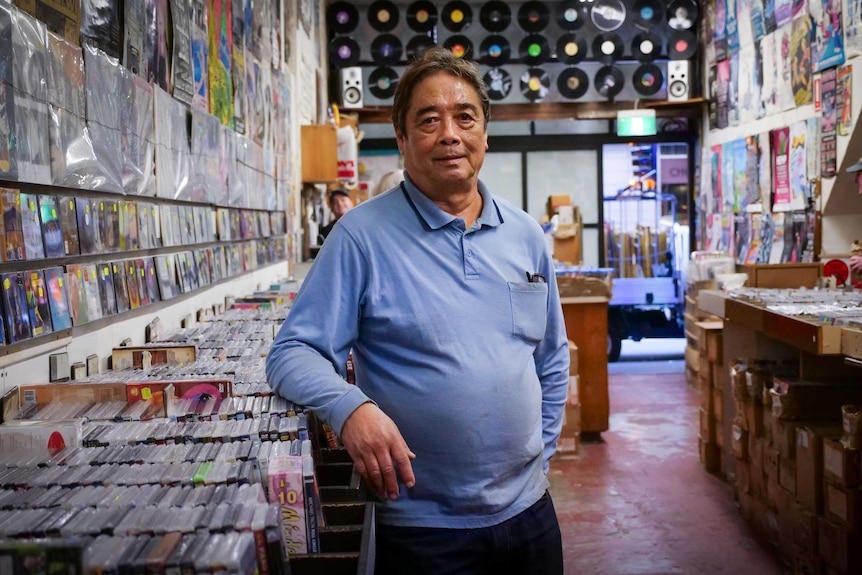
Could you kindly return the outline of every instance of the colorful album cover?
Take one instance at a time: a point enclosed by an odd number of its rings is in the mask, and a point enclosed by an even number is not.
[[[87,302],[87,308],[89,321],[93,321],[101,318],[103,314],[99,292],[98,275],[96,264],[86,264],[81,267],[83,275],[82,281],[82,285]]]
[[[192,52],[190,31],[191,27],[190,17],[191,4],[186,0],[170,0],[170,10],[173,29],[172,43],[171,76],[172,94],[174,98],[188,105],[192,103],[195,85],[194,80],[194,72],[192,62]]]
[[[812,29],[810,18],[795,18],[792,23],[792,30],[790,50],[791,64],[791,80],[793,89],[794,99],[796,106],[802,106],[813,102],[812,75],[812,59],[810,38]]]
[[[137,228],[139,249],[148,249],[152,247],[150,236],[151,236],[150,225],[150,210],[152,206],[151,204],[141,202],[137,202],[136,206],[137,218]]]
[[[3,261],[9,262],[22,260],[25,258],[22,216],[20,192],[16,190],[5,188],[0,188],[0,206],[3,216],[2,240],[3,244]]]
[[[104,316],[112,315],[117,313],[116,297],[113,278],[110,263],[100,263],[95,265],[99,291],[100,300],[102,311]]]
[[[80,251],[81,255],[88,255],[96,253],[95,246],[95,235],[90,198],[83,198],[79,197],[75,199],[75,210],[77,222],[78,236]]]
[[[40,195],[38,198],[41,226],[45,255],[48,258],[56,258],[65,256],[64,239],[60,221],[59,206],[59,197],[48,195]]]
[[[842,4],[840,0],[810,0],[810,14],[814,24],[814,40],[812,48],[812,60],[815,72],[839,65],[845,61],[844,38],[842,27]]]
[[[126,283],[126,287],[128,291],[128,296],[129,308],[134,309],[140,307],[141,303],[138,278],[137,279],[135,264],[135,260],[129,259],[122,262],[125,271]]]
[[[144,263],[147,291],[150,302],[156,302],[160,300],[159,281],[156,271],[155,258],[149,257],[143,259]]]
[[[111,270],[113,277],[115,291],[117,311],[120,313],[130,310],[130,300],[128,290],[128,285],[125,266],[123,261],[111,262]]]
[[[194,83],[193,106],[203,111],[209,112],[210,99],[209,94],[209,56],[207,26],[207,11],[206,0],[191,0],[190,36],[191,44],[191,55]]]
[[[234,128],[237,133],[245,134],[245,118],[247,103],[246,99],[247,95],[245,90],[246,82],[245,55],[245,29],[244,22],[246,6],[251,0],[232,0],[231,13],[232,23],[231,28],[232,38],[232,47],[231,76],[233,92],[233,106]]]
[[[45,258],[45,253],[39,216],[39,211],[38,196],[34,194],[22,193],[20,195],[20,200],[22,227],[22,232],[24,240],[24,251],[25,259],[32,260]]]
[[[6,341],[10,344],[22,341],[32,337],[32,330],[25,289],[23,276],[22,272],[12,272],[0,275],[0,280],[2,287]]]
[[[848,64],[840,68],[837,75],[837,93],[836,97],[838,110],[838,134],[842,136],[846,136],[850,134],[853,125],[852,102],[852,64]]]
[[[94,246],[94,253],[105,253],[105,243],[102,234],[103,226],[102,222],[107,216],[105,209],[105,200],[95,198],[91,198],[90,203],[91,210],[90,213],[92,219]]]
[[[88,311],[87,298],[82,264],[70,264],[66,266],[66,279],[68,291],[68,298],[72,323],[76,326],[84,324],[90,321]]]
[[[25,271],[23,274],[25,291],[32,332],[33,337],[46,334],[53,331],[52,322],[44,276],[41,270]]]
[[[11,6],[6,3],[0,3],[0,179],[17,180],[17,168],[15,138],[15,105],[13,89],[13,72],[12,13]]]
[[[151,303],[148,290],[146,275],[146,270],[143,258],[134,260],[134,273],[139,301],[139,306],[149,305]]]
[[[78,227],[75,198],[67,196],[58,196],[59,223],[62,231],[63,239],[63,246],[65,255],[78,255],[80,252],[80,247],[78,233]]]
[[[49,303],[52,325],[55,331],[71,328],[72,324],[67,293],[65,275],[62,268],[58,267],[44,269],[45,284]]]
[[[232,36],[231,0],[208,0],[207,5],[207,27],[209,58],[209,80],[210,112],[224,125],[233,127],[233,94],[231,68],[233,34]]]
[[[171,299],[180,293],[177,287],[176,271],[174,263],[174,256],[171,254],[167,255],[160,255],[155,257],[155,266],[161,300],[167,300]]]
[[[94,219],[94,226],[97,222],[99,226],[99,236],[102,242],[102,249],[97,253],[104,253],[117,251],[120,249],[119,242],[118,229],[114,228],[113,220],[118,219],[117,206],[117,201],[108,199],[99,200],[91,206],[98,217]]]
[[[126,241],[126,250],[135,250],[140,249],[139,229],[137,212],[138,208],[136,202],[123,202],[123,211],[124,215],[123,224],[123,230]]]

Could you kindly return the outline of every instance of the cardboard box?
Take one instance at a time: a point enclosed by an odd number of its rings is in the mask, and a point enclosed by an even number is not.
[[[846,574],[862,572],[862,532],[853,532],[831,521],[826,517],[820,517],[818,521],[818,540],[819,556],[832,568]]]
[[[782,457],[792,460],[795,460],[796,444],[796,429],[797,423],[792,421],[784,421],[774,417],[773,421],[772,444],[779,452]]]
[[[747,265],[743,271],[749,274],[748,286],[766,288],[795,288],[804,287],[811,288],[816,287],[818,280],[822,274],[822,264],[818,262],[814,263],[800,263],[768,264]]]
[[[699,436],[704,440],[711,443],[715,443],[716,433],[716,423],[714,418],[710,412],[702,408],[699,410],[700,416],[700,429]]]
[[[862,527],[862,490],[846,488],[831,481],[824,480],[824,511],[826,516],[839,523],[848,530],[855,531]]]
[[[744,461],[748,461],[748,450],[749,444],[747,431],[737,424],[733,424],[731,430],[731,453],[739,460]]]
[[[725,418],[724,415],[724,394],[723,390],[713,388],[712,392],[713,398],[713,413],[717,421],[723,422]]]
[[[82,448],[83,424],[82,418],[74,420],[40,421],[10,421],[0,427],[0,451],[31,450],[46,450],[54,455],[66,448]]]
[[[748,423],[748,430],[754,437],[763,437],[764,433],[763,426],[763,408],[759,402],[752,401],[748,401],[744,402],[745,416]]]
[[[150,366],[161,365],[182,365],[191,363],[196,360],[196,347],[192,345],[185,345],[181,344],[171,345],[160,344],[158,345],[119,347],[112,349],[112,369],[116,371],[128,369],[145,369]]]
[[[796,428],[796,494],[797,500],[805,509],[818,514],[823,512],[823,442],[824,438],[840,436],[841,432],[840,428],[812,424],[810,425],[801,425]]]
[[[778,457],[778,470],[779,486],[783,489],[791,493],[795,499],[796,491],[796,463],[794,459],[784,457],[779,454]]]
[[[713,473],[719,472],[721,467],[721,452],[717,444],[711,442],[706,440],[702,437],[699,437],[699,454],[700,460],[706,471]]]
[[[857,488],[860,484],[860,473],[862,473],[862,450],[856,449],[848,449],[840,438],[825,438],[823,442],[823,468],[824,478],[847,488]]]
[[[792,512],[791,516],[793,521],[792,527],[793,541],[796,546],[811,553],[815,553],[818,545],[818,522],[819,516],[805,509],[796,502],[792,502]]]
[[[546,212],[549,218],[554,216],[560,206],[565,206],[572,205],[572,199],[570,195],[566,194],[549,195],[546,204]]]

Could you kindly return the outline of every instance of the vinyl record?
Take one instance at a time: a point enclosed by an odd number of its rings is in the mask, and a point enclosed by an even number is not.
[[[394,96],[398,80],[398,75],[396,71],[389,67],[380,67],[372,71],[369,77],[369,91],[377,98],[382,100],[391,98]]]
[[[549,9],[545,3],[537,0],[531,0],[522,4],[518,12],[518,22],[522,29],[529,33],[535,33],[540,32],[547,27],[549,20]]]
[[[622,58],[624,51],[624,45],[622,40],[618,34],[599,34],[593,39],[592,49],[593,57],[598,60],[605,63],[611,63]]]
[[[664,9],[663,3],[658,0],[637,0],[632,9],[632,18],[636,26],[646,30],[652,30],[663,21]]]
[[[632,76],[632,83],[635,90],[638,94],[645,96],[651,96],[656,94],[662,87],[664,80],[664,76],[660,68],[653,64],[644,64],[635,69]]]
[[[446,49],[450,50],[454,56],[458,58],[472,60],[474,57],[473,45],[470,39],[463,35],[453,35],[446,40],[443,45]]]
[[[596,28],[603,32],[611,32],[620,28],[625,21],[626,15],[626,10],[625,6],[621,0],[597,0],[593,5],[590,12],[591,19]]]
[[[417,32],[427,32],[432,30],[437,22],[438,14],[436,6],[432,2],[425,0],[420,0],[409,5],[407,9],[406,18],[409,28]]]
[[[579,68],[572,67],[564,70],[559,76],[557,80],[557,87],[560,94],[568,99],[577,99],[583,96],[587,91],[589,87],[589,80],[587,74]]]
[[[403,53],[403,47],[401,41],[397,36],[390,34],[382,34],[374,39],[371,46],[372,57],[375,63],[379,65],[395,65],[400,61]]]
[[[641,32],[633,38],[631,47],[633,56],[638,60],[644,62],[650,62],[659,57],[661,50],[661,40],[649,32]]]
[[[428,36],[418,35],[412,38],[408,43],[406,48],[407,58],[409,60],[420,60],[428,49],[435,45],[433,41]]]
[[[673,0],[668,4],[667,15],[667,20],[669,27],[675,30],[689,30],[693,28],[697,19],[698,13],[697,3],[693,0]]]
[[[608,98],[612,98],[621,92],[624,86],[624,76],[618,67],[611,66],[604,66],[597,71],[594,80],[594,85],[597,92],[601,95]]]
[[[483,77],[485,84],[487,85],[489,97],[492,100],[497,101],[505,99],[511,91],[512,87],[512,80],[510,74],[501,68],[491,68]]]
[[[536,34],[532,34],[525,37],[519,44],[519,55],[522,62],[531,65],[539,65],[550,59],[550,48],[547,40],[544,35]]]
[[[526,98],[532,102],[538,102],[547,97],[550,91],[551,80],[549,75],[543,70],[539,68],[529,68],[520,76],[520,86],[521,92]]]
[[[360,48],[357,42],[351,38],[346,36],[340,36],[332,39],[329,46],[330,61],[334,67],[343,67],[356,65],[360,58]]]
[[[489,66],[501,66],[509,61],[511,53],[510,43],[504,36],[498,35],[492,35],[485,38],[482,42],[479,49],[479,61]]]
[[[582,61],[587,55],[588,48],[586,39],[582,37],[578,37],[573,33],[568,33],[561,36],[557,43],[557,51],[556,56],[558,61],[567,64],[576,64]]]
[[[563,30],[572,31],[580,29],[587,21],[589,16],[586,4],[577,0],[567,0],[558,4],[556,10],[556,20],[558,24]]]
[[[327,9],[327,21],[330,33],[339,34],[347,34],[355,30],[359,22],[359,14],[357,9],[353,4],[343,1],[339,1],[330,5]]]
[[[697,41],[695,36],[692,32],[685,30],[675,30],[668,36],[668,55],[671,60],[684,60],[689,59],[694,56],[697,48]]]
[[[460,0],[453,0],[445,5],[442,11],[442,22],[447,29],[454,32],[459,32],[469,27],[472,22],[473,13],[471,8],[467,3]]]
[[[399,13],[398,8],[394,3],[389,0],[377,0],[368,7],[368,20],[374,30],[381,32],[388,32],[392,30],[397,26],[399,18]]]
[[[480,22],[483,28],[491,32],[501,32],[507,28],[511,22],[511,10],[507,4],[498,0],[487,2],[480,8]]]

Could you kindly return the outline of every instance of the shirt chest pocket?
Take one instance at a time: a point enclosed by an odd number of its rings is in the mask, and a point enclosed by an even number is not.
[[[547,319],[548,284],[543,282],[532,283],[518,282],[508,282],[512,317],[513,335],[533,344],[538,344],[544,337]]]

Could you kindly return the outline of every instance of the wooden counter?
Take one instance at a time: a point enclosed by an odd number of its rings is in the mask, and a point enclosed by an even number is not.
[[[608,358],[608,329],[607,325],[608,311],[608,298],[597,296],[587,297],[563,297],[561,300],[568,339],[577,344],[579,369],[578,380],[578,393],[581,406],[581,436],[600,433],[609,429]]]

